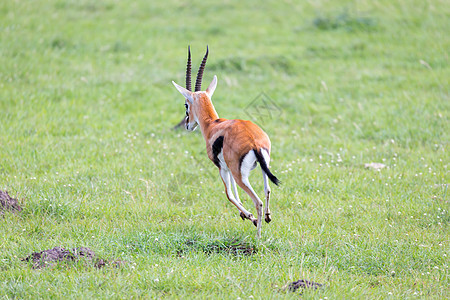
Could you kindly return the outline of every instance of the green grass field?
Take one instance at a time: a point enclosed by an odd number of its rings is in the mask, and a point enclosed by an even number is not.
[[[447,1],[224,1],[220,5],[199,1],[7,1],[0,2],[0,189],[19,199],[24,211],[0,215],[0,298],[179,298],[246,299],[299,298],[300,293],[282,290],[283,285],[301,278],[324,284],[320,290],[304,289],[302,299],[385,299],[449,299],[449,154],[449,91],[450,7]],[[174,80],[183,85],[188,44],[192,50],[195,72],[208,44],[210,52],[203,83],[204,89],[216,73],[219,83],[212,100],[221,118],[250,119],[264,128],[272,140],[272,170],[283,183],[279,188],[272,184],[272,223],[263,223],[261,240],[256,239],[256,228],[248,221],[242,221],[237,210],[227,199],[216,167],[208,160],[202,134],[171,129],[184,116],[184,100],[170,82]],[[105,259],[120,259],[129,262],[121,268],[63,264],[39,270],[20,260],[33,252],[57,247],[89,247]],[[259,167],[249,179],[262,198],[263,185]],[[253,202],[240,190],[244,206],[255,214]],[[364,165],[373,162],[386,164],[382,170],[365,169]]]

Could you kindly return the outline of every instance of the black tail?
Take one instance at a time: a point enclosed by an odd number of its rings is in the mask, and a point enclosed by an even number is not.
[[[278,178],[274,175],[273,175],[269,169],[265,160],[260,151],[257,151],[256,149],[252,150],[254,151],[256,158],[260,165],[262,170],[266,173],[269,178],[274,184],[278,185],[281,183]]]

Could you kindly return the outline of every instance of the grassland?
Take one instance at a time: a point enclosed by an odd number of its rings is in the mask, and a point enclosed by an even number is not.
[[[6,213],[0,220],[0,298],[214,298],[241,299],[299,298],[299,294],[280,290],[286,283],[305,278],[325,285],[320,290],[305,290],[302,297],[316,299],[449,298],[449,212],[448,191],[449,91],[450,7],[446,1],[263,1],[225,1],[216,5],[200,1],[54,1],[1,1],[0,6],[0,189],[19,199],[24,208],[21,214]],[[251,119],[268,131],[273,147],[271,168],[284,184],[272,188],[272,223],[263,225],[262,239],[257,241],[253,224],[240,220],[237,210],[225,199],[222,183],[213,164],[207,159],[201,134],[171,130],[184,114],[183,100],[171,84],[171,79],[183,84],[187,44],[191,46],[196,67],[208,43],[211,52],[204,78],[204,87],[216,73],[219,81],[213,100],[220,117]],[[97,268],[74,264],[38,270],[19,260],[33,252],[56,247],[90,247],[103,257],[129,261],[123,268]],[[250,179],[262,196],[262,182],[258,171]],[[367,162],[385,163],[386,169],[376,170],[363,168]],[[251,201],[241,192],[245,207],[254,211]]]

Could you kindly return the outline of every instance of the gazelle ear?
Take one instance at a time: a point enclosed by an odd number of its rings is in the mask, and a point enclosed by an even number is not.
[[[179,92],[191,103],[193,102],[193,93],[190,91],[181,86],[180,86],[173,81],[172,82]]]
[[[215,74],[214,77],[212,81],[206,90],[206,92],[210,98],[211,98],[216,88],[217,84],[217,77]]]

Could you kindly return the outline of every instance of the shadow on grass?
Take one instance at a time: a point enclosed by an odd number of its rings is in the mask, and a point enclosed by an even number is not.
[[[182,256],[183,253],[187,253],[191,251],[203,252],[207,254],[211,254],[215,253],[220,254],[236,256],[250,256],[258,252],[257,246],[253,243],[241,239],[231,238],[226,238],[211,240],[203,240],[187,238],[186,240],[181,242],[177,251],[177,256]]]
[[[171,233],[167,234],[161,233],[154,233],[142,234],[140,233],[136,236],[128,237],[122,242],[124,247],[129,251],[145,253],[151,252],[166,255],[170,253],[178,258],[191,253],[203,253],[208,255],[212,255],[216,254],[234,257],[248,257],[264,251],[279,251],[278,247],[274,241],[262,242],[243,236],[229,235],[214,236],[203,233],[199,234],[195,233]]]

